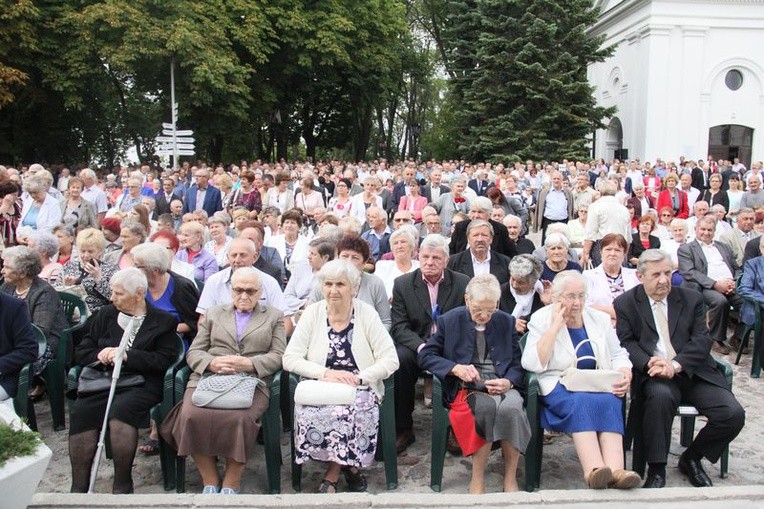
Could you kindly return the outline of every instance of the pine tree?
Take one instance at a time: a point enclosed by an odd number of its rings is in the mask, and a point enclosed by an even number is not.
[[[457,142],[461,156],[474,160],[498,160],[579,158],[587,155],[587,137],[614,111],[597,106],[587,79],[587,64],[603,60],[611,51],[600,47],[603,40],[589,35],[585,30],[598,19],[590,0],[454,0],[446,2],[447,24],[444,31],[448,53],[447,69],[452,77],[452,90],[457,99],[457,118],[461,134]]]

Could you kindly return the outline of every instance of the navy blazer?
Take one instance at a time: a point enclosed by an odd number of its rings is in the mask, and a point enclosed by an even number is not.
[[[202,207],[207,213],[209,217],[213,217],[214,213],[223,209],[221,194],[219,190],[211,185],[208,185]],[[188,190],[184,204],[183,211],[185,213],[196,211],[196,198],[198,190],[198,186],[194,183]]]
[[[758,256],[747,261],[745,264],[741,280],[737,290],[738,294],[745,298],[740,313],[741,319],[746,325],[753,326],[755,322],[755,314],[757,304],[759,307],[764,305],[764,256]]]
[[[24,365],[37,359],[38,355],[38,347],[25,302],[0,293],[0,385],[10,397],[16,396],[18,381],[18,374]]]
[[[418,359],[420,367],[431,372],[443,382],[443,401],[448,407],[454,399],[461,384],[461,380],[449,374],[456,364],[471,364],[476,332],[468,310],[465,306],[459,306],[437,318],[437,332],[429,339],[418,355]],[[515,325],[515,319],[510,314],[497,310],[486,325],[485,335],[486,343],[498,377],[510,380],[515,389],[524,393],[524,372],[521,366],[521,351]]]

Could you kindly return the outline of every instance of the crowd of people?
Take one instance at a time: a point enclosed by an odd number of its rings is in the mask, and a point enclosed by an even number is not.
[[[755,320],[756,303],[764,303],[764,197],[762,164],[709,159],[668,162],[612,161],[488,164],[459,161],[415,163],[241,163],[237,165],[117,168],[110,173],[33,165],[19,169],[0,167],[0,232],[3,283],[0,290],[0,397],[7,405],[16,392],[16,374],[24,363],[35,361],[30,399],[45,396],[44,370],[54,357],[59,333],[67,326],[56,289],[80,296],[88,308],[87,326],[73,338],[73,364],[112,366],[121,340],[128,339],[123,372],[141,381],[117,391],[108,419],[115,472],[113,492],[131,494],[134,454],[155,454],[160,434],[180,455],[194,458],[207,493],[236,494],[269,400],[269,378],[281,368],[301,378],[353,387],[352,401],[294,405],[295,462],[317,461],[327,466],[319,492],[338,493],[341,473],[349,491],[366,491],[365,470],[375,458],[384,379],[394,377],[396,448],[400,455],[416,440],[413,415],[419,378],[425,379],[424,405],[432,406],[431,376],[440,379],[453,430],[448,449],[473,458],[469,493],[485,492],[485,468],[494,445],[504,453],[504,491],[517,491],[517,464],[532,437],[524,406],[526,372],[537,374],[541,396],[541,424],[550,435],[570,432],[589,488],[664,487],[672,420],[680,401],[692,403],[709,421],[678,461],[693,486],[711,486],[701,460],[715,461],[743,427],[745,413],[716,369],[711,351],[721,356],[740,346],[740,329]],[[69,439],[73,492],[86,491],[99,430],[105,417],[105,393],[79,394],[73,405]],[[161,374],[171,365],[177,337],[182,337],[191,374],[182,403],[139,445],[138,430],[149,426],[149,409],[161,399]],[[226,409],[199,406],[193,398],[199,383],[212,375],[250,374],[260,381],[248,408]],[[644,480],[623,462],[624,398],[635,390],[645,399],[643,420],[648,468]],[[567,380],[572,368],[585,379],[604,369],[616,378],[595,390],[582,390]],[[39,358],[29,319],[45,333],[48,348]],[[742,311],[734,336],[727,338],[731,309]],[[12,314],[22,300],[28,313]],[[225,470],[219,473],[216,458],[224,458]]]

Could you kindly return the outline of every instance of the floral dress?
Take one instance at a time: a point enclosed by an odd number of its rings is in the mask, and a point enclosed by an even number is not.
[[[299,464],[312,460],[337,463],[342,465],[358,467],[368,467],[374,459],[376,449],[379,418],[378,400],[376,395],[369,387],[358,387],[355,403],[351,405],[331,405],[319,406],[295,405],[295,461]],[[326,367],[333,370],[343,370],[358,374],[359,371],[351,351],[353,328],[353,318],[343,331],[336,332],[327,324],[329,344]]]

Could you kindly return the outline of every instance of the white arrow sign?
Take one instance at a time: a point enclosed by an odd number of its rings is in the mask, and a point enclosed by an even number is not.
[[[158,142],[172,143],[175,141],[178,143],[195,143],[194,138],[188,137],[183,137],[177,136],[179,137],[165,136],[158,136],[154,139]]]
[[[174,151],[171,149],[169,150],[159,150],[155,151],[156,155],[170,156],[174,155]],[[179,155],[195,155],[195,151],[193,150],[178,150],[177,153]]]
[[[173,129],[174,127],[175,126],[171,123],[162,123],[162,128],[165,129]]]
[[[177,136],[193,136],[193,131],[191,130],[176,130],[174,133]],[[164,128],[162,134],[168,136],[172,136],[173,134],[173,130],[170,128]]]
[[[194,150],[195,148],[194,144],[182,144],[178,143],[177,146],[179,149],[190,150]],[[173,146],[172,144],[162,144],[158,146],[158,149],[165,150],[172,150]]]

